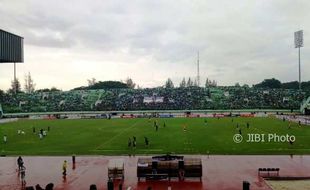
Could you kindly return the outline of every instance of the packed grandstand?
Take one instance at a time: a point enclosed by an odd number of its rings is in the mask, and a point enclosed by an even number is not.
[[[134,89],[126,88],[86,90],[55,91],[11,94],[12,93],[4,93],[1,103],[4,113],[35,112],[72,111],[104,111],[143,110],[171,110],[218,109],[299,109],[303,100],[310,96],[310,91],[305,91],[301,92],[296,89],[271,89],[248,87],[235,86],[203,88],[194,86],[183,88],[156,88]]]

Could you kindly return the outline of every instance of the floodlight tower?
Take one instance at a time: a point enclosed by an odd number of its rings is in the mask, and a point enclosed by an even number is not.
[[[199,50],[197,53],[197,82],[198,88],[200,85],[200,74],[199,61]]]
[[[295,48],[298,48],[298,54],[299,70],[299,89],[301,92],[301,70],[300,55],[300,48],[303,47],[303,30],[299,30],[301,31],[298,31],[294,33]]]

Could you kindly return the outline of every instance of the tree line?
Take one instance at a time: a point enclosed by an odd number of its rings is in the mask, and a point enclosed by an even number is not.
[[[126,88],[131,89],[138,88],[142,88],[135,83],[129,76],[125,80],[117,81],[98,81],[94,78],[89,79],[87,80],[88,86],[82,86],[71,89],[73,90],[89,90],[121,88],[123,89]],[[36,89],[35,88],[36,85],[29,71],[29,73],[25,75],[24,82],[24,90],[22,90],[21,85],[18,79],[11,81],[11,88],[6,92],[10,94],[21,93],[47,92],[62,91],[55,87],[50,88]],[[265,79],[261,82],[252,86],[254,88],[262,88],[283,89],[299,89],[299,83],[296,81],[286,82],[282,83],[280,80],[273,78],[269,79]],[[162,88],[169,88],[167,89],[175,88],[179,88],[198,87],[197,81],[189,77],[187,80],[184,76],[178,86],[174,84],[170,77],[169,77],[161,87]],[[217,86],[217,82],[215,80],[211,80],[207,78],[204,87],[208,88]],[[305,82],[301,82],[302,89],[307,91],[310,90],[310,81]],[[0,100],[2,99],[5,93],[4,91],[0,89]],[[240,83],[236,83],[235,86],[240,87]],[[246,83],[243,87],[250,88]]]
[[[253,87],[258,88],[273,88],[278,89],[276,88],[289,89],[299,89],[299,83],[298,81],[294,81],[282,83],[277,79],[274,78],[270,79],[266,79],[260,83],[253,85]],[[303,90],[310,90],[310,81],[306,81],[301,83],[301,86]]]
[[[181,88],[194,87],[198,87],[198,83],[197,80],[193,80],[189,77],[186,81],[186,79],[184,76],[178,87]],[[207,78],[205,82],[205,86],[206,88],[209,87],[215,87],[217,86],[217,82],[215,80],[211,80]],[[169,78],[168,78],[163,87],[168,88],[174,88],[175,86],[171,79]]]

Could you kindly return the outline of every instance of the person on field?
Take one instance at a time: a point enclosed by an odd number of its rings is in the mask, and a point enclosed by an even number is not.
[[[26,170],[25,166],[22,166],[20,170],[20,174],[22,185],[23,186],[25,186],[26,183],[25,178],[25,174]]]
[[[135,150],[136,146],[136,140],[133,140],[133,147]]]
[[[32,128],[33,133],[37,132],[36,131],[35,127]]]
[[[50,129],[50,126],[48,126],[47,130],[49,133]]]
[[[131,138],[129,138],[128,141],[128,148],[130,148],[132,143]]]
[[[183,127],[183,131],[186,132],[187,131],[187,127],[184,123]]]
[[[246,125],[247,127],[249,130],[250,125],[248,121]]]
[[[4,144],[8,143],[7,142],[7,136],[5,135],[4,134],[3,139]]]
[[[144,137],[146,147],[147,146],[148,148],[149,142],[149,141],[147,137]]]
[[[184,181],[184,177],[185,173],[184,169],[179,169],[179,179],[180,181]]]
[[[242,131],[240,127],[239,132],[239,134],[242,135]]]
[[[66,159],[63,163],[62,169],[63,171],[63,173],[62,173],[64,177],[68,174],[66,173],[67,171],[67,163]]]
[[[21,171],[21,167],[22,168],[24,163],[22,158],[20,155],[17,160],[18,170]]]

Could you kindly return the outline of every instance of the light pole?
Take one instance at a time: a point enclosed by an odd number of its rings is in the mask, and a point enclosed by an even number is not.
[[[299,70],[299,89],[301,92],[301,69],[300,54],[300,48],[303,47],[303,30],[301,30],[294,33],[295,48],[298,48],[298,54]]]

